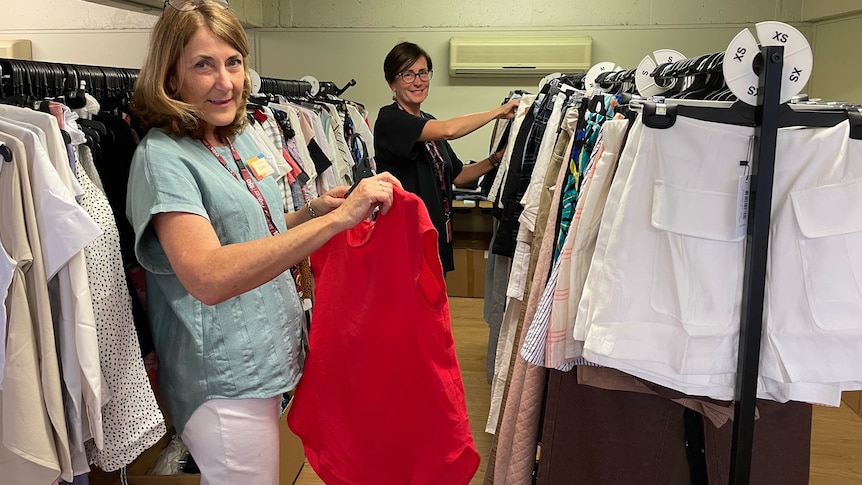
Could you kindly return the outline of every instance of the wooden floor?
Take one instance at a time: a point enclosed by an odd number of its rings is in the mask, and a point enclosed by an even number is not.
[[[485,377],[485,359],[487,344],[488,328],[482,317],[483,299],[450,298],[452,325],[458,355],[464,379],[467,408],[476,445],[483,462],[470,485],[483,484],[485,464],[490,448],[491,436],[483,432],[490,401],[490,388]],[[839,408],[815,407],[813,420],[810,480],[810,485],[862,485],[862,419],[845,406]],[[295,484],[300,485],[318,485],[323,483],[306,462]]]

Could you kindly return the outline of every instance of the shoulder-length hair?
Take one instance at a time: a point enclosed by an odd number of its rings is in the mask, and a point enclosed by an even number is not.
[[[178,66],[183,50],[198,29],[207,28],[242,54],[245,74],[242,96],[233,122],[227,126],[215,127],[215,135],[219,140],[226,141],[234,137],[246,123],[245,103],[251,90],[248,61],[249,46],[246,34],[240,22],[232,11],[209,0],[195,0],[196,9],[183,12],[168,6],[152,30],[147,58],[139,72],[131,102],[131,109],[145,129],[159,128],[171,135],[192,137],[200,139],[204,138],[204,128],[200,111],[194,106],[181,100],[179,94],[181,79],[178,74]]]

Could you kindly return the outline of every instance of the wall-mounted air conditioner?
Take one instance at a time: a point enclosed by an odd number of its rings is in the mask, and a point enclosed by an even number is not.
[[[591,38],[587,36],[577,37],[568,36],[546,37],[528,37],[509,36],[505,37],[454,37],[450,39],[449,71],[451,76],[542,76],[556,72],[567,73],[586,72],[591,66]]]

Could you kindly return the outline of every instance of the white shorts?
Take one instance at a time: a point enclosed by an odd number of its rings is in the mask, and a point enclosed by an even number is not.
[[[658,130],[636,125],[621,158],[602,219],[596,250],[579,307],[575,335],[583,337],[585,358],[684,392],[722,399],[732,399],[736,367],[745,242],[738,228],[739,184],[746,170],[738,162],[749,159],[754,129],[678,117],[672,129]],[[862,142],[848,140],[849,126],[846,122],[831,128],[779,130],[771,226],[759,397],[785,401],[789,399],[836,405],[842,389],[861,388],[862,364],[857,355],[862,342]]]

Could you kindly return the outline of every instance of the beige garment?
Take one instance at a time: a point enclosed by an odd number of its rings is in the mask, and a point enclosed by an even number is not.
[[[627,130],[629,121],[614,119],[606,122],[602,127],[602,144],[596,155],[597,157],[578,197],[575,218],[570,228],[561,257],[559,276],[552,309],[549,334],[554,330],[559,330],[556,334],[564,337],[560,352],[549,352],[545,355],[549,360],[549,367],[556,367],[564,362],[570,362],[581,355],[582,342],[576,342],[573,336],[578,305],[592,257],[604,207]],[[555,355],[557,359],[549,359]]]
[[[9,317],[7,333],[7,358],[3,392],[0,401],[2,444],[0,448],[0,466],[4,483],[51,483],[59,477],[67,481],[73,481],[70,450],[62,400],[60,376],[43,259],[39,250],[40,246],[26,153],[20,141],[0,132],[0,140],[12,150],[13,159],[0,173],[0,240],[12,258],[18,263],[7,300]]]
[[[511,361],[512,370],[508,387],[504,395],[503,413],[492,446],[491,455],[486,472],[486,483],[502,484],[532,484],[532,473],[535,460],[540,414],[547,369],[529,364],[515,351]],[[561,195],[561,190],[550,191],[550,187],[561,188],[565,177],[563,148],[568,145],[568,139],[559,140],[546,175],[545,185],[548,189],[542,192],[528,274],[535,275],[534,280],[529,282],[525,292],[529,297],[521,312],[516,333],[517,348],[522,347],[526,332],[524,322],[531,322],[534,315],[550,269],[556,230],[556,223]]]
[[[656,395],[667,398],[708,418],[716,428],[720,428],[734,417],[734,402],[712,400],[708,398],[692,397],[635,377],[613,368],[584,366],[578,366],[577,371],[577,382],[581,384],[608,390],[625,391]],[[760,414],[756,410],[756,418]]]
[[[344,133],[343,127],[344,121],[343,116],[335,105],[324,103],[323,106],[330,116],[329,123],[329,128],[333,137],[332,143],[334,147],[334,151],[337,155],[333,160],[333,170],[336,176],[337,182],[342,185],[352,185],[353,181],[353,177],[352,170],[355,163],[346,139]]]
[[[513,329],[518,323],[522,305],[523,293],[514,296],[509,292],[496,348],[494,374],[492,385],[491,405],[485,431],[494,435],[498,426],[500,409],[511,368],[512,356],[516,337]],[[570,153],[574,138],[572,134],[577,124],[577,108],[570,108],[566,113],[562,130],[555,145],[554,152],[542,178],[541,190],[537,190],[539,198],[537,206],[541,206],[544,198],[550,198],[560,172],[560,168],[564,165],[564,155]],[[520,270],[514,261],[510,264],[509,287],[510,291],[513,279],[523,278],[524,282],[520,284],[525,286],[529,268],[530,248],[522,239],[524,235],[520,231],[516,254],[527,258]],[[545,211],[549,202],[545,200]],[[488,303],[486,300],[486,311]]]
[[[490,434],[496,434],[499,424],[499,419],[503,405],[504,397],[510,376],[512,355],[514,351],[515,333],[518,322],[518,318],[521,313],[522,304],[520,300],[508,297],[498,338],[497,351],[495,357],[495,367],[491,392],[491,403],[485,431]]]

